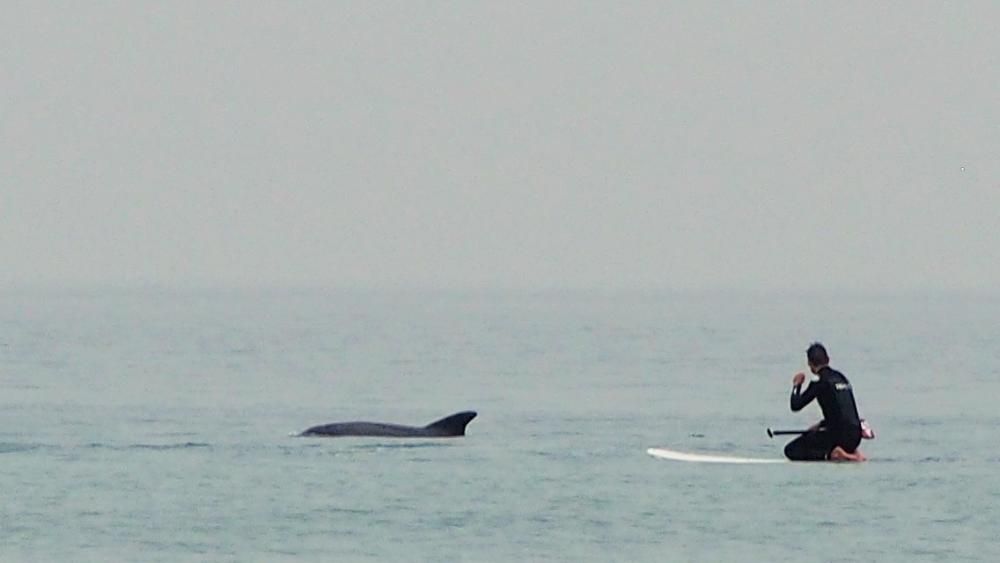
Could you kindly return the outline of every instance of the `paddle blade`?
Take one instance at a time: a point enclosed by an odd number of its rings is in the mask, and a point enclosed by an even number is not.
[[[862,434],[862,438],[865,439],[871,440],[875,438],[875,433],[873,429],[865,419],[861,421]]]

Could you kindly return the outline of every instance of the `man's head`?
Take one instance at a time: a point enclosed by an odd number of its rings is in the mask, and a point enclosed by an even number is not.
[[[816,374],[821,368],[826,367],[829,363],[829,358],[825,348],[820,342],[815,342],[809,346],[806,353],[809,366],[812,373]]]

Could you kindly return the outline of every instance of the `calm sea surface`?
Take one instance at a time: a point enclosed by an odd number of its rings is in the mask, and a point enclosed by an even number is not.
[[[960,295],[731,295],[660,293],[427,293],[287,291],[175,292],[0,292],[0,561],[1000,561],[1000,297]],[[827,343],[835,366],[851,377],[861,409],[879,433],[877,441],[864,443],[868,464],[701,465],[655,460],[643,452],[649,446],[760,457],[780,457],[783,441],[767,439],[765,427],[801,427],[818,419],[818,407],[794,414],[787,409],[789,379],[804,366],[804,348],[815,338]],[[344,420],[368,420],[420,425],[466,408],[480,412],[463,439],[405,441],[374,438],[316,439],[289,436],[311,425]]]

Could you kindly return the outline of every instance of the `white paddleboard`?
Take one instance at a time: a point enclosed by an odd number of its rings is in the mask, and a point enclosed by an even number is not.
[[[785,463],[789,460],[782,458],[750,458],[720,455],[712,455],[693,453],[680,452],[663,448],[648,448],[647,453],[655,458],[677,461],[703,463],[753,464]]]

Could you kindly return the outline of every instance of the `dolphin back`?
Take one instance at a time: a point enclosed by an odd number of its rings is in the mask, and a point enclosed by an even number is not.
[[[448,437],[465,436],[465,426],[478,415],[474,411],[464,411],[441,419],[423,427],[407,426],[387,423],[362,421],[333,423],[312,427],[302,432],[298,436],[325,436],[329,437],[350,436],[373,436],[406,438],[431,437]]]
[[[446,417],[431,423],[424,427],[427,431],[439,436],[464,436],[467,424],[476,417],[477,413],[473,411],[464,411]]]

